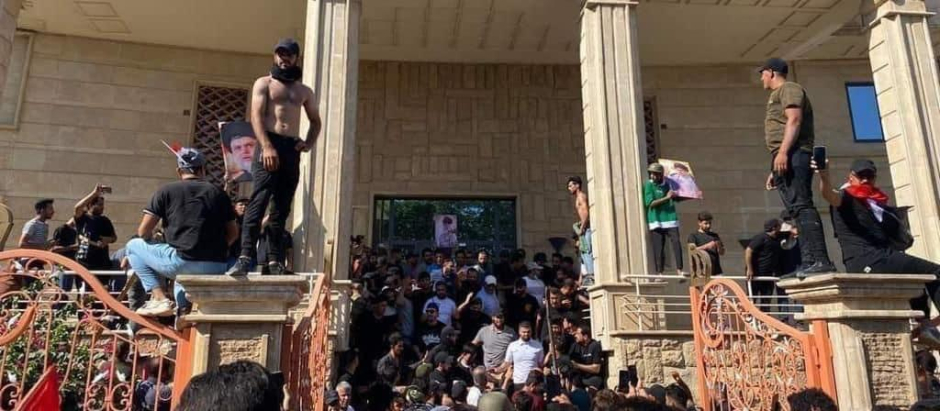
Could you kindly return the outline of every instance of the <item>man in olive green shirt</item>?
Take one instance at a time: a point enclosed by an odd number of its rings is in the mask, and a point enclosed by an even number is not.
[[[812,189],[813,171],[810,164],[814,143],[814,116],[812,106],[805,90],[799,84],[787,81],[789,66],[783,59],[771,58],[759,70],[764,89],[771,91],[767,106],[765,121],[765,141],[772,158],[772,170],[766,182],[766,189],[777,189],[786,208],[797,224],[800,233],[802,266],[793,275],[800,277],[835,271],[828,255],[820,216],[813,202]]]

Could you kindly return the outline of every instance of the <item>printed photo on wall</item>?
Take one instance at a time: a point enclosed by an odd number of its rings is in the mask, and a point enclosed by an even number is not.
[[[434,219],[436,246],[440,248],[453,248],[458,245],[457,226],[457,219],[456,215],[435,215]]]
[[[703,195],[697,184],[690,164],[684,161],[664,159],[660,159],[658,163],[662,164],[665,170],[665,175],[670,187],[677,195],[677,200],[702,199]]]
[[[251,167],[252,161],[258,144],[250,123],[243,121],[219,122],[222,149],[226,171],[225,180],[230,183],[252,182]]]

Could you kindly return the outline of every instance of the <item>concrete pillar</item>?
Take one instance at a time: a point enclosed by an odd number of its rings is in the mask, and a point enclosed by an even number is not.
[[[909,320],[923,314],[910,308],[909,301],[923,292],[925,283],[935,278],[931,275],[863,274],[827,274],[801,280],[795,279],[785,280],[778,283],[792,299],[804,306],[804,313],[795,315],[797,319],[825,326],[825,330],[812,329],[816,336],[827,331],[839,409],[843,411],[869,411],[875,406],[893,406],[905,409],[918,400],[918,396]]]
[[[22,0],[0,0],[0,89],[5,83],[8,71],[13,48],[14,37],[16,30],[17,20],[21,5]]]
[[[293,222],[296,271],[307,272],[332,272],[339,278],[346,278],[349,264],[349,244],[352,222],[352,186],[355,170],[355,142],[357,98],[360,0],[308,0],[303,56],[304,82],[313,89],[319,101],[319,111],[323,124],[316,148],[301,158],[301,176],[294,202]]]
[[[282,362],[281,355],[289,355],[281,350],[288,335],[284,335],[284,325],[289,322],[289,310],[298,304],[309,291],[308,279],[298,276],[250,276],[242,278],[223,276],[189,275],[177,277],[177,281],[184,286],[194,306],[192,312],[184,317],[185,321],[194,323],[190,344],[193,376],[224,364],[244,359],[258,362],[272,371],[280,371]]]
[[[938,78],[937,65],[929,33],[928,18],[933,14],[926,11],[925,3],[920,0],[899,0],[876,2],[866,15],[866,21],[870,21],[869,56],[872,68],[897,204],[901,206],[913,206],[910,217],[911,229],[917,241],[908,253],[935,261],[940,260],[940,163],[940,82]]]
[[[596,282],[601,285],[621,282],[624,274],[648,274],[647,241],[647,228],[642,195],[642,185],[646,178],[646,152],[636,15],[637,3],[626,0],[587,0],[582,11],[580,49],[587,174],[587,193],[589,197]]]

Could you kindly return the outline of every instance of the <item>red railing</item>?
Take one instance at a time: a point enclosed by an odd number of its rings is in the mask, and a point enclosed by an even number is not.
[[[835,389],[831,358],[831,349],[825,321],[813,321],[812,333],[800,331],[762,312],[752,304],[738,284],[728,279],[713,279],[703,286],[690,288],[700,399],[706,411],[731,410],[772,411],[778,402],[781,410],[790,411],[786,399],[789,395],[809,387],[820,388],[835,399]]]
[[[324,411],[325,407],[323,396],[330,376],[330,363],[331,351],[329,335],[331,310],[331,281],[328,274],[322,274],[317,278],[309,299],[309,304],[302,318],[292,327],[287,326],[286,331],[290,333],[289,346],[283,351],[288,362],[281,367],[287,371],[289,399],[289,409],[300,411]]]
[[[131,410],[140,398],[136,391],[142,381],[151,380],[156,391],[155,409],[174,407],[190,376],[191,354],[188,338],[171,328],[136,314],[113,297],[88,270],[76,262],[62,256],[44,251],[19,249],[0,253],[0,410],[16,410],[21,400],[28,395],[40,377],[53,369],[59,374],[62,409],[109,410]],[[70,295],[55,283],[64,272],[72,272],[89,286],[91,291],[83,295]],[[127,322],[137,323],[138,330],[132,333]],[[155,368],[155,375],[146,375],[145,368]]]

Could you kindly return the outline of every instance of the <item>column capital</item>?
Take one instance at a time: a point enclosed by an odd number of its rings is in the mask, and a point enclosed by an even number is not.
[[[638,1],[630,0],[586,0],[584,3],[584,9],[593,9],[600,5],[621,6],[636,6],[640,3]]]
[[[801,320],[874,319],[890,320],[915,318],[923,315],[918,311],[911,310],[909,300],[921,294],[924,289],[924,284],[936,278],[932,275],[880,274],[851,274],[837,273],[816,276],[803,279],[791,279],[779,281],[778,285],[786,291],[789,297],[803,305],[804,312],[795,316]]]
[[[862,14],[869,28],[874,25],[879,23],[882,19],[901,15],[928,18],[934,16],[936,13],[927,10],[925,2],[921,0],[913,0],[901,2],[893,0],[876,0],[871,3],[871,6],[862,6],[863,13]]]
[[[222,323],[274,322],[287,322],[289,309],[297,305],[309,290],[309,284],[306,278],[297,275],[279,276],[256,276],[252,275],[241,278],[215,275],[186,275],[177,277],[177,282],[182,284],[194,305],[193,312],[183,317],[187,321],[193,322]]]

